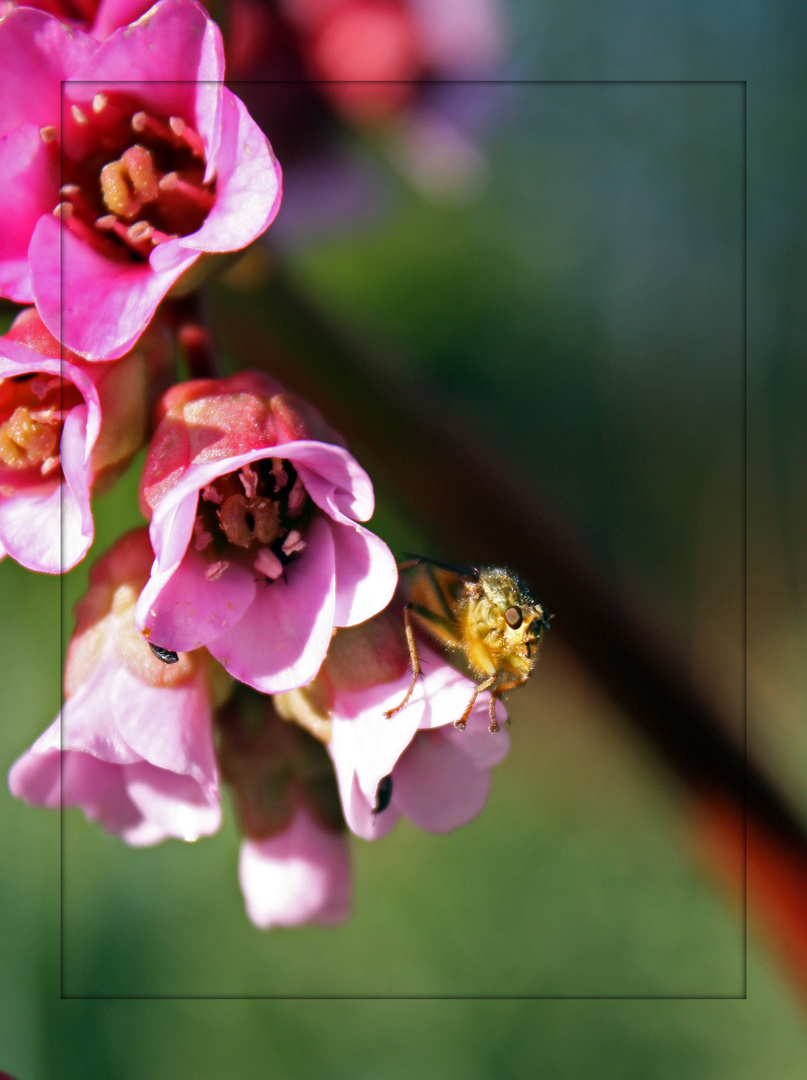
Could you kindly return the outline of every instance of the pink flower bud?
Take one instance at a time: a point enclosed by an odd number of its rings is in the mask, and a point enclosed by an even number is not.
[[[65,675],[65,702],[60,716],[10,770],[9,785],[13,794],[32,803],[49,807],[76,806],[133,845],[153,844],[169,837],[191,840],[216,831],[220,822],[218,775],[212,736],[212,709],[226,700],[230,681],[207,653],[200,652],[168,665],[153,655],[134,627],[134,605],[153,557],[145,528],[126,535],[91,569],[89,590],[77,606],[77,627],[69,647]]]
[[[94,538],[89,496],[110,486],[145,441],[148,415],[148,375],[155,370],[156,354],[146,340],[120,361],[90,365],[58,345],[33,308],[20,314],[6,337],[0,338],[0,543],[12,557],[30,569],[59,574],[82,560]]]
[[[247,372],[219,380],[201,380],[176,387],[164,397],[161,420],[149,449],[141,483],[141,507],[151,518],[150,534],[156,557],[151,577],[137,604],[137,624],[149,642],[180,652],[206,646],[233,676],[263,692],[276,693],[298,687],[312,678],[322,662],[335,627],[359,624],[387,605],[394,590],[398,572],[387,546],[357,522],[371,517],[374,503],[371,481],[317,412],[264,374]]]
[[[266,139],[236,97],[223,86],[224,62],[220,31],[196,0],[162,0],[133,23],[114,31],[102,43],[40,11],[17,7],[0,20],[0,54],[6,106],[0,111],[0,172],[13,195],[0,202],[0,293],[22,303],[34,302],[48,328],[74,351],[93,361],[120,357],[132,347],[168,290],[186,291],[198,282],[202,257],[242,249],[264,231],[275,216],[280,202],[280,170]]]

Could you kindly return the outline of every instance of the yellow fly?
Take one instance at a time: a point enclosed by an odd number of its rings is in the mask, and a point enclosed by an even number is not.
[[[490,689],[489,717],[491,733],[500,730],[495,717],[495,701],[502,694],[524,683],[532,672],[549,620],[542,606],[532,600],[521,583],[507,570],[496,568],[477,570],[415,556],[400,565],[405,591],[404,618],[412,671],[412,681],[403,701],[385,714],[389,718],[405,706],[414,690],[420,669],[412,622],[413,617],[441,644],[462,653],[473,674],[480,679],[463,714],[454,724],[462,730],[479,694]]]

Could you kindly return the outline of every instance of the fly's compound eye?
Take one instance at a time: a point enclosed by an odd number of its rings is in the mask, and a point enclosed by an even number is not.
[[[506,609],[504,616],[505,620],[510,628],[517,629],[522,625],[523,617],[521,609],[516,606],[511,606]]]

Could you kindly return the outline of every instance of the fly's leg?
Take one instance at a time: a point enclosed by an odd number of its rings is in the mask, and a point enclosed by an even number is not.
[[[385,712],[385,717],[389,719],[401,710],[408,702],[413,692],[421,672],[414,635],[411,619],[412,604],[407,602],[404,606],[404,618],[406,638],[409,652],[412,676],[410,685],[402,701],[395,707]]]
[[[495,702],[500,695],[521,685],[527,680],[527,676],[518,677],[502,683],[494,689],[491,693],[489,705],[489,712],[490,722],[489,731],[492,733],[498,732],[500,728],[495,716]],[[505,725],[509,727],[510,722],[509,718],[505,721]]]
[[[475,703],[479,694],[490,687],[495,682],[496,676],[493,675],[476,686],[470,701],[461,717],[455,722],[454,726],[460,730],[464,730],[466,726],[466,722]]]

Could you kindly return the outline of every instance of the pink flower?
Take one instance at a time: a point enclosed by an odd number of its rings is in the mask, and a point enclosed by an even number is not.
[[[67,351],[60,360],[60,346],[45,328],[33,308],[20,313],[9,334],[0,339],[0,544],[18,562],[30,569],[57,574],[72,567],[84,557],[93,540],[90,494],[113,481],[145,440],[147,361],[142,347],[120,361],[89,366]]]
[[[222,85],[224,66],[220,31],[196,0],[162,0],[133,24],[116,30],[102,43],[40,11],[18,7],[0,20],[0,52],[4,89],[0,113],[0,171],[8,197],[0,203],[0,294],[22,303],[34,302],[50,331],[71,349],[91,360],[116,358],[131,348],[170,288],[188,290],[199,276],[201,256],[243,249],[269,226],[280,202],[280,170],[267,141],[238,98]]]
[[[135,597],[148,572],[151,552],[145,528],[126,535],[91,569],[89,591],[77,606],[77,627],[70,644],[65,672],[65,704],[59,717],[13,766],[8,777],[11,793],[27,802],[52,808],[76,806],[133,845],[151,845],[169,837],[191,840],[216,831],[220,822],[218,775],[212,736],[212,698],[221,699],[226,692],[226,677],[204,652],[169,665],[154,657],[133,626]]]
[[[410,683],[409,673],[392,682],[359,691],[340,690],[332,703],[332,735],[328,747],[335,766],[344,815],[351,830],[368,841],[386,835],[403,815],[426,832],[445,833],[468,823],[482,811],[490,790],[490,769],[503,760],[509,749],[509,736],[505,730],[490,734],[487,701],[478,699],[463,731],[454,727],[454,722],[463,712],[473,692],[473,683],[453,669],[444,659],[422,645],[418,647],[424,674],[405,708],[388,720],[383,714],[401,701]],[[504,709],[497,703],[499,724],[505,719]],[[381,809],[379,798],[388,805]]]
[[[370,479],[314,410],[259,372],[245,372],[220,380],[200,380],[175,387],[165,396],[164,414],[150,446],[141,483],[141,504],[146,515],[151,514],[150,536],[156,556],[150,579],[137,604],[137,624],[150,642],[179,652],[206,646],[233,676],[265,693],[279,693],[310,681],[323,661],[334,628],[363,622],[389,603],[398,577],[394,559],[385,544],[357,522],[369,519],[375,506]]]
[[[463,731],[454,727],[471,698],[475,685],[422,642],[417,643],[422,673],[406,706],[389,718],[384,715],[401,703],[412,681],[398,613],[390,611],[356,628],[337,633],[320,672],[310,686],[274,699],[280,715],[297,721],[326,743],[335,768],[345,821],[354,833],[370,841],[386,835],[403,815],[424,831],[443,833],[468,823],[482,810],[490,789],[490,769],[504,759],[510,746],[507,731],[489,732],[488,695],[479,696]],[[496,710],[500,725],[505,719],[504,707],[497,701]]]
[[[334,832],[319,825],[312,815],[301,804],[287,830],[266,839],[247,839],[242,842],[239,863],[239,878],[250,920],[263,930],[276,926],[291,927],[313,922],[331,925],[345,921],[350,914],[352,891],[349,847],[346,832]]]

